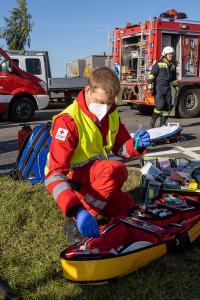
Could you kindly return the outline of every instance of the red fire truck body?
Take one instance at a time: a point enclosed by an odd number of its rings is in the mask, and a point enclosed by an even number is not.
[[[183,20],[177,21],[188,17],[183,13],[177,13],[174,9],[162,14],[158,18],[135,25],[129,23],[123,28],[116,28],[114,32],[113,41],[113,59],[116,67],[119,71],[119,75],[122,88],[122,100],[130,104],[134,108],[146,113],[154,106],[154,98],[147,93],[147,83],[148,73],[151,69],[153,63],[161,58],[162,49],[166,46],[172,46],[175,50],[175,56],[177,68],[177,76],[179,88],[179,93],[173,99],[176,112],[182,117],[193,117],[200,114],[200,67],[199,63],[200,59],[200,24]]]

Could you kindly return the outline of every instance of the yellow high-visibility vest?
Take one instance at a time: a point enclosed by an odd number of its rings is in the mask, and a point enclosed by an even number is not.
[[[74,152],[70,162],[70,168],[78,167],[84,165],[90,161],[97,159],[108,159],[109,152],[111,151],[114,145],[116,136],[118,132],[119,126],[119,114],[117,108],[109,115],[109,127],[106,139],[106,145],[103,145],[103,139],[100,130],[96,124],[80,109],[76,100],[72,104],[59,114],[60,115],[66,113],[72,117],[77,125],[79,137],[79,141],[77,146]],[[53,119],[55,120],[57,116]]]

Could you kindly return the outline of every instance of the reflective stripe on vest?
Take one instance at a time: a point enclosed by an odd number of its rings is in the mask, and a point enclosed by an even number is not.
[[[77,146],[74,152],[70,162],[70,168],[72,169],[76,167],[79,167],[93,160],[100,159],[108,159],[108,156],[114,145],[116,136],[118,132],[119,128],[119,114],[117,109],[110,114],[109,115],[109,126],[108,133],[106,139],[106,145],[103,145],[103,140],[102,135],[98,127],[85,113],[81,111],[76,100],[72,104],[58,115],[65,114],[65,113],[71,116],[77,125],[79,137],[79,141]]]

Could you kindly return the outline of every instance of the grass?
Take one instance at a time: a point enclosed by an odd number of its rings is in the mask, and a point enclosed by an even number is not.
[[[184,254],[168,255],[138,271],[113,283],[108,285],[90,286],[82,286],[69,283],[63,278],[60,263],[59,254],[66,246],[66,241],[63,229],[64,219],[53,200],[46,190],[42,185],[33,186],[27,183],[18,183],[13,181],[8,177],[4,176],[0,178],[1,187],[0,200],[0,209],[1,213],[0,222],[0,276],[4,281],[8,283],[14,292],[23,299],[35,299],[39,300],[50,299],[54,300],[69,299],[97,300],[104,299],[118,299],[127,300],[131,299],[154,300],[173,300],[188,299],[195,300],[200,299],[199,293],[200,275],[200,247],[198,246]],[[132,195],[138,198],[139,184],[139,176],[138,171],[134,170],[129,172],[129,177],[124,186],[124,190],[131,190]]]

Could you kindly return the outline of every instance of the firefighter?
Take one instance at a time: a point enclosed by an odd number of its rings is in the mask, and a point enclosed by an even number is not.
[[[150,123],[150,128],[154,128],[156,123],[157,118],[160,117],[160,126],[164,126],[173,107],[172,102],[171,85],[176,88],[176,92],[178,91],[176,75],[176,67],[172,60],[173,60],[174,50],[171,46],[167,46],[163,48],[162,56],[162,60],[155,62],[149,75],[148,80],[148,93],[155,96],[155,107]]]
[[[111,151],[122,158],[126,158],[143,155],[146,151],[146,147],[150,144],[150,137],[146,130],[136,131],[134,139],[130,136],[124,125],[121,123],[118,110],[115,104],[115,98],[118,94],[120,90],[120,84],[117,75],[109,68],[103,67],[93,71],[89,79],[88,84],[79,94],[76,100],[62,112],[54,118],[52,129],[52,141],[45,171],[46,175],[45,184],[65,216],[76,222],[76,227],[82,236],[91,237],[99,237],[99,232],[98,223],[102,216],[107,218],[125,216],[134,206],[134,202],[132,198],[128,193],[121,191],[121,187],[126,180],[128,173],[125,165],[121,162],[114,160],[108,160],[108,156]],[[133,148],[137,140],[138,149]],[[76,184],[77,188],[73,188],[71,183]]]

